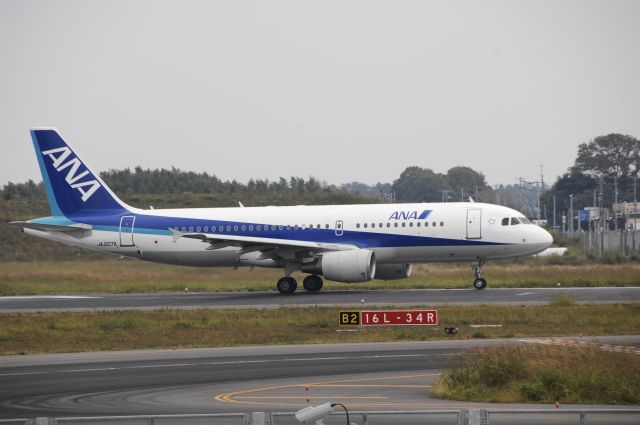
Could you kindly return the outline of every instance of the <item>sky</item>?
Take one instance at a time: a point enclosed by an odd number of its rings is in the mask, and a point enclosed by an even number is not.
[[[0,145],[5,159],[0,169],[0,184],[41,179],[28,131],[29,127],[56,126],[84,161],[96,171],[140,167],[206,171],[223,179],[316,177],[333,185],[357,180],[366,183],[393,182],[407,166],[418,165],[441,173],[458,164],[482,171],[490,184],[515,184],[517,177],[538,180],[542,164],[546,182],[552,182],[572,165],[579,145],[600,135],[616,132],[640,136],[640,1],[374,1],[118,1],[52,1],[0,0]]]

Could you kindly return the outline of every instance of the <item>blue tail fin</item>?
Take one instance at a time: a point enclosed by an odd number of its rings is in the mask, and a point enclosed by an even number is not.
[[[43,179],[50,208],[53,216],[71,216],[86,213],[108,210],[116,212],[128,209],[128,206],[118,199],[97,174],[93,173],[62,138],[55,129],[32,129],[31,134]]]

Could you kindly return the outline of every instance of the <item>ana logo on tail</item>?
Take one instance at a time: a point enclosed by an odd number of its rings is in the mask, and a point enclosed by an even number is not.
[[[66,160],[72,153],[68,147],[61,147],[41,152],[51,159],[53,167],[59,172],[64,169],[68,169],[65,181],[69,184],[71,188],[76,189],[82,194],[82,201],[85,202],[101,187],[100,183],[94,179],[80,182],[81,179],[90,174],[86,169],[78,174],[78,171],[82,163],[76,156]]]

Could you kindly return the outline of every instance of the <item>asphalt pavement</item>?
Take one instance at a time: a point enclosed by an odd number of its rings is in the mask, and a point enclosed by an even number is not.
[[[611,287],[577,288],[490,288],[482,290],[468,289],[431,289],[322,291],[315,293],[299,291],[292,295],[283,295],[275,291],[247,292],[196,292],[129,294],[46,295],[38,296],[0,296],[0,312],[116,310],[133,309],[159,309],[164,308],[187,309],[210,308],[276,308],[281,306],[296,307],[321,306],[383,306],[387,305],[400,306],[423,305],[433,306],[447,304],[454,305],[477,304],[503,304],[526,305],[547,303],[564,294],[581,303],[619,303],[640,301],[640,287]]]
[[[521,409],[534,407],[554,408],[550,406],[480,404],[440,400],[429,397],[430,386],[442,370],[450,365],[460,351],[466,348],[513,343],[537,344],[541,343],[576,344],[598,341],[604,348],[617,349],[622,344],[629,344],[626,349],[637,350],[640,346],[640,335],[619,337],[511,339],[489,340],[449,340],[416,342],[275,346],[172,350],[154,350],[15,356],[0,357],[0,418],[139,414],[169,414],[267,411],[295,411],[311,403],[318,404],[325,401],[342,402],[354,409],[377,410],[488,408]]]

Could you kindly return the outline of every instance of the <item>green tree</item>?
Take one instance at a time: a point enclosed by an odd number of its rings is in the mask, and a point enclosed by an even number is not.
[[[484,175],[468,167],[462,166],[458,166],[450,169],[447,173],[447,181],[449,186],[459,194],[461,189],[463,189],[465,194],[465,198],[470,194],[474,196],[476,192],[476,187],[479,192],[486,187],[486,180]]]
[[[427,169],[415,166],[412,166],[405,169],[397,180],[394,181],[392,188],[396,195],[396,199],[400,201],[421,202],[427,201],[430,202],[437,202],[441,200],[441,190],[451,190],[446,181],[446,176],[434,173],[431,169]]]
[[[573,170],[578,173],[587,174],[599,178],[603,177],[637,175],[640,165],[640,141],[632,136],[613,133],[607,135],[598,137],[587,143],[580,144],[578,148],[578,153]]]

